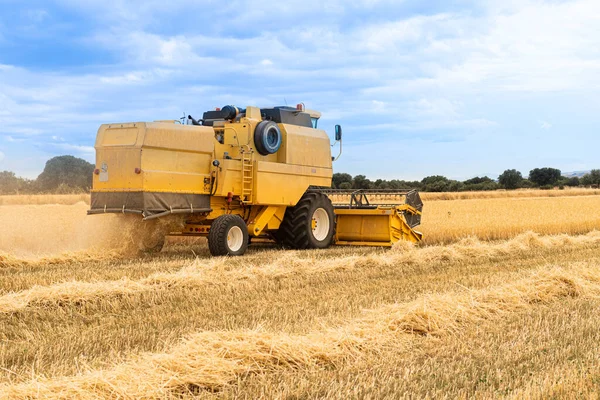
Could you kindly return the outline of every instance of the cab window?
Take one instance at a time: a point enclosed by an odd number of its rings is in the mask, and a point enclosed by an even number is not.
[[[317,127],[318,122],[318,118],[312,117],[311,116],[311,120],[313,128],[316,129]]]

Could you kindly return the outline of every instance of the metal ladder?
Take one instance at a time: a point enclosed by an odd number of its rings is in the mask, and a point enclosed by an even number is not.
[[[254,167],[253,162],[252,151],[249,147],[245,146],[241,148],[242,164],[242,204],[251,204],[253,201],[253,185]]]

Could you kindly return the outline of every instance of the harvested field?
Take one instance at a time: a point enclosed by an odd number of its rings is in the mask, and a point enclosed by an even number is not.
[[[557,197],[518,197],[426,201],[422,230],[428,241],[418,248],[402,242],[390,250],[374,248],[333,248],[321,251],[283,251],[268,245],[254,246],[243,258],[210,258],[203,239],[171,239],[160,254],[137,256],[123,243],[135,228],[114,215],[85,217],[86,203],[0,205],[0,397],[9,399],[186,398],[546,398],[597,398],[600,374],[597,344],[600,339],[596,312],[600,304],[600,218],[596,217],[600,196],[573,195]]]

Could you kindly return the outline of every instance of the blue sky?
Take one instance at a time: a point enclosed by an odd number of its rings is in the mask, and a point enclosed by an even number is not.
[[[594,0],[419,1],[356,0],[350,3],[342,0],[265,3],[237,1],[172,1],[70,0],[39,1],[0,0],[0,168],[31,178],[38,176],[49,157],[70,153],[93,162],[95,133],[101,123],[180,118],[183,112],[200,115],[202,111],[227,104],[266,106],[303,103],[324,113],[319,126],[331,133],[336,122],[344,127],[344,155],[334,165],[336,172],[362,173],[371,178],[419,179],[436,173],[461,180],[483,174],[494,176],[511,167],[526,173],[534,167],[552,166],[567,171],[600,168],[600,2]]]

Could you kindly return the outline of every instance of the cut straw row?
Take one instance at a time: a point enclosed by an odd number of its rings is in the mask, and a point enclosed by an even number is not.
[[[249,374],[268,373],[279,370],[307,368],[323,366],[334,367],[371,351],[376,351],[383,344],[392,344],[400,348],[416,334],[441,336],[459,332],[466,326],[497,318],[508,313],[524,311],[538,304],[548,304],[563,298],[600,298],[600,265],[580,263],[566,269],[556,268],[540,269],[520,280],[499,287],[448,294],[426,296],[408,303],[390,305],[367,312],[364,317],[350,321],[340,328],[316,331],[305,335],[266,332],[262,330],[207,332],[197,333],[182,341],[168,352],[143,354],[109,369],[82,371],[79,375],[53,378],[37,377],[27,382],[0,385],[0,398],[13,399],[44,398],[53,399],[128,398],[155,399],[207,391],[218,391]]]
[[[37,306],[62,306],[118,296],[123,296],[175,287],[196,287],[208,284],[227,283],[285,276],[296,274],[319,274],[340,270],[381,266],[404,269],[408,272],[416,268],[429,267],[436,263],[485,260],[495,257],[513,256],[518,253],[542,252],[546,250],[560,248],[566,250],[600,245],[600,232],[594,232],[579,236],[558,235],[554,236],[542,236],[529,232],[510,240],[496,243],[482,242],[474,238],[467,238],[453,245],[416,248],[407,242],[398,242],[392,251],[364,256],[349,255],[344,257],[316,259],[312,257],[300,257],[298,252],[284,252],[271,263],[264,265],[252,261],[232,268],[228,258],[217,258],[203,262],[198,259],[190,265],[176,272],[168,273],[156,273],[139,280],[133,280],[126,278],[114,281],[98,281],[92,282],[74,281],[64,282],[46,286],[34,286],[30,289],[10,293],[0,296],[0,313],[10,313]]]

